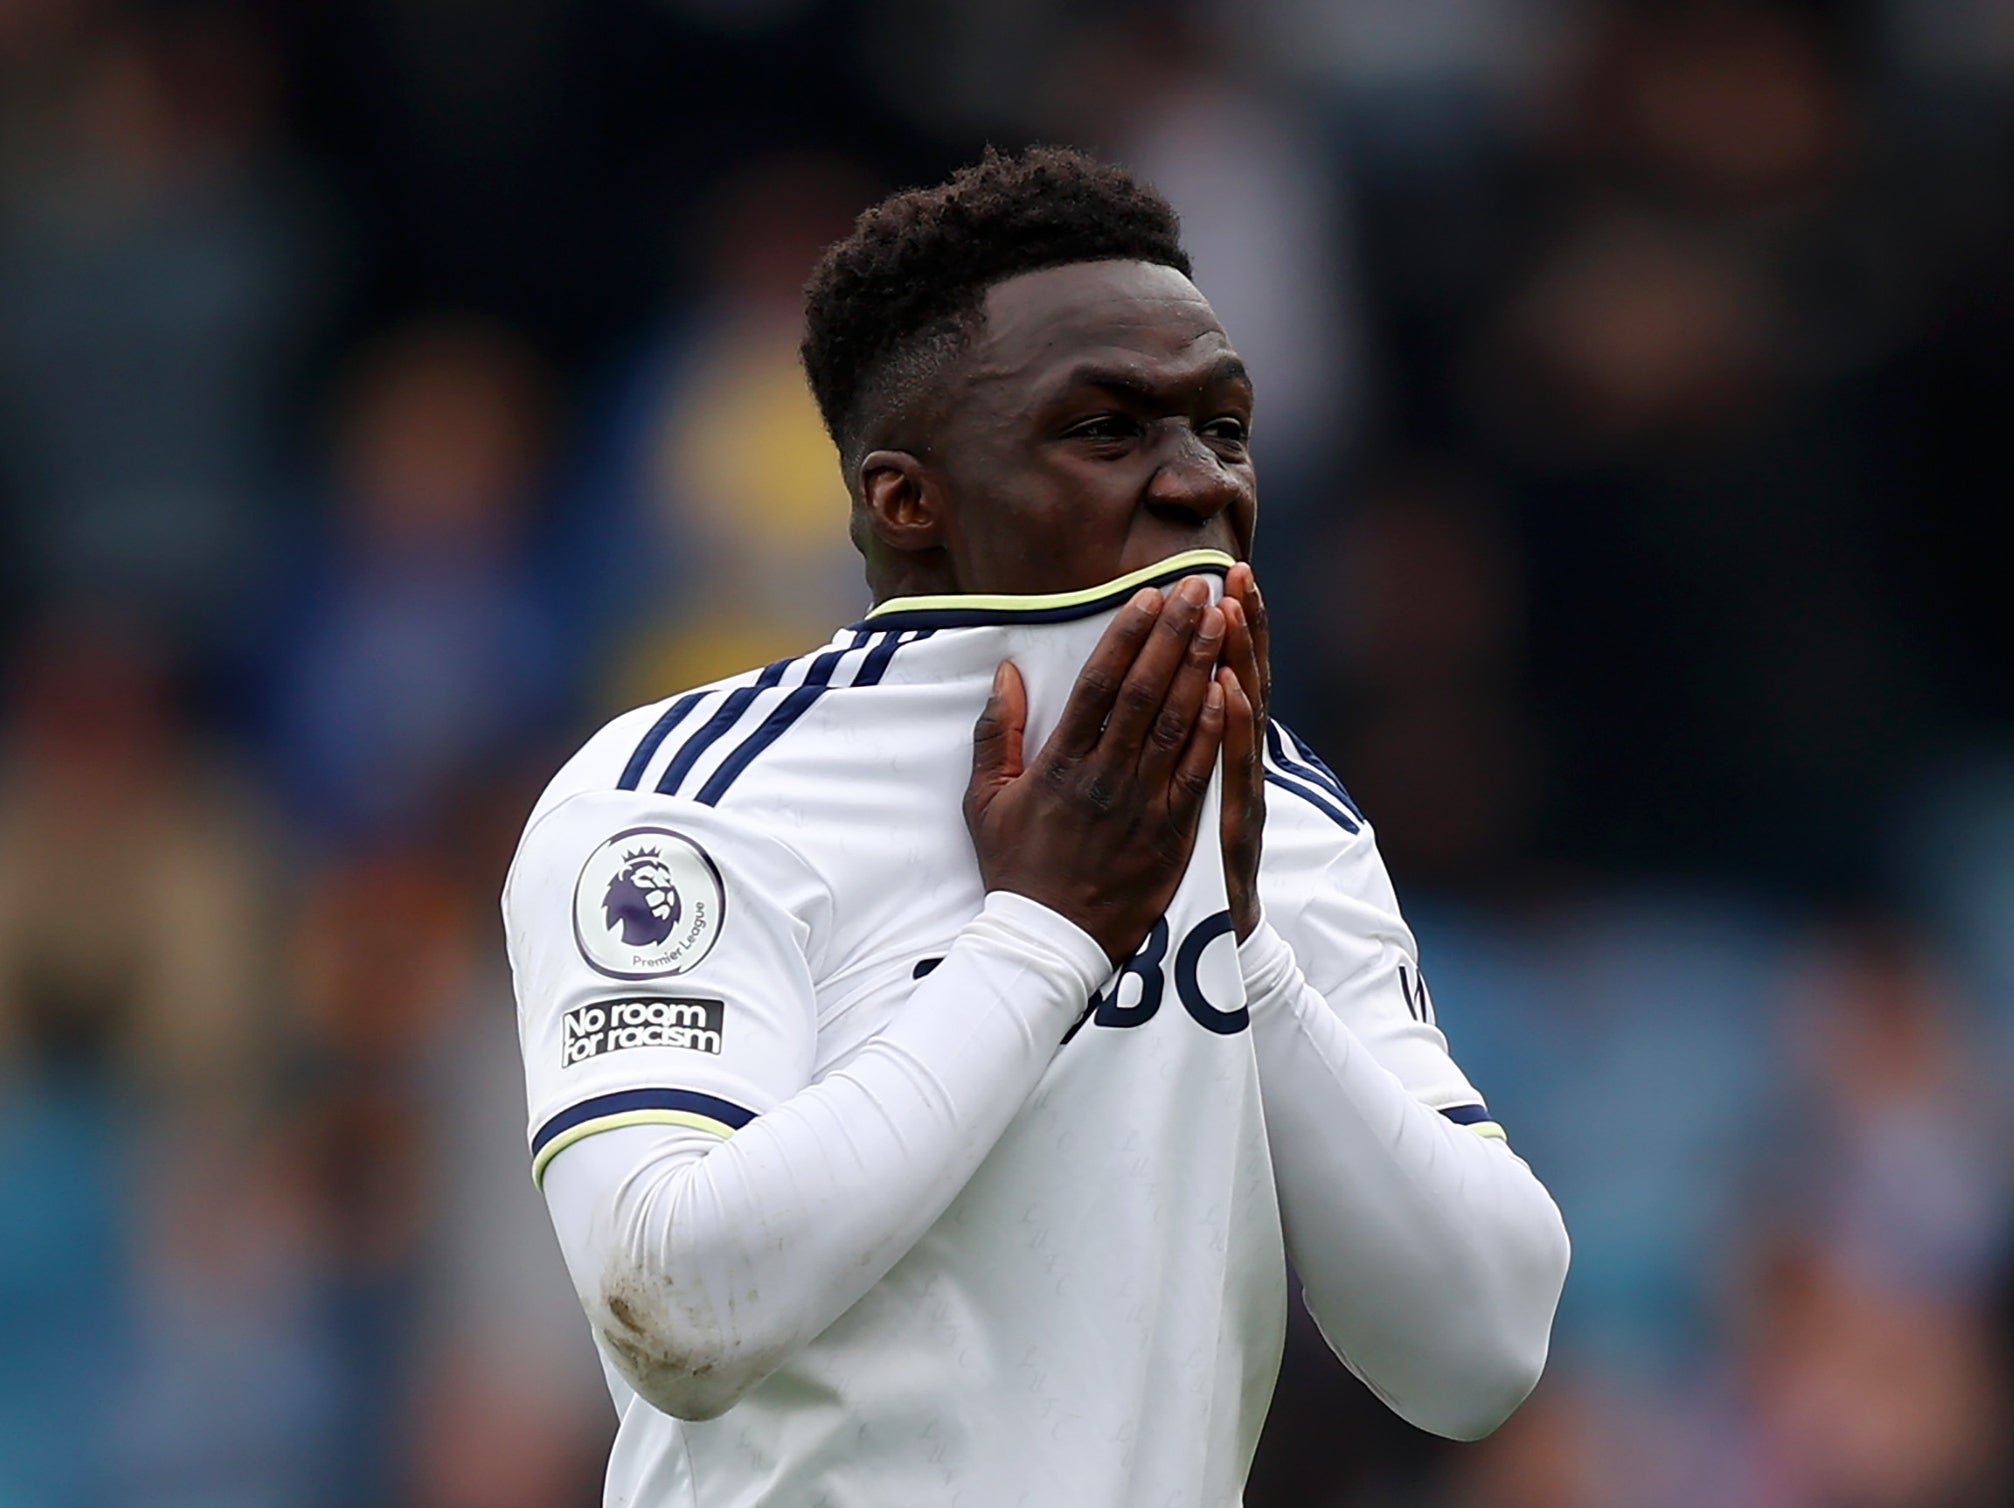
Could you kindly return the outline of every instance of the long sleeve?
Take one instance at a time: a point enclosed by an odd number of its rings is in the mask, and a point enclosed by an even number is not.
[[[894,1019],[841,1067],[785,1096],[726,1139],[689,1125],[620,1125],[568,1145],[547,1166],[542,1184],[579,1295],[616,1366],[649,1403],[683,1418],[715,1417],[857,1301],[910,1248],[964,1186],[1042,1075],[1064,1034],[1112,967],[1094,942],[1071,923],[1022,896],[996,893]]]
[[[1311,1312],[1332,1348],[1392,1409],[1419,1427],[1454,1438],[1476,1438],[1494,1429],[1529,1394],[1541,1371],[1570,1252],[1564,1226],[1550,1195],[1508,1146],[1425,1105],[1389,1070],[1307,981],[1286,941],[1264,923],[1240,947],[1264,1099],[1265,1117],[1287,1242]]]

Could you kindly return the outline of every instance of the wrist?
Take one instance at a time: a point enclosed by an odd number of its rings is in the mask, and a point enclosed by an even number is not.
[[[988,898],[1008,894],[1070,924],[1100,948],[1106,959],[1105,979],[1131,956],[1151,929],[1156,913],[1147,911],[1136,893],[1128,893],[1123,900],[1075,876],[1058,876],[1052,873],[1022,874],[988,874],[982,867],[981,878]]]
[[[1261,917],[1249,936],[1238,941],[1237,955],[1248,1005],[1255,1010],[1299,985],[1300,978],[1299,966],[1290,946],[1272,926]]]
[[[1076,921],[1047,903],[1017,890],[990,889],[975,925],[982,930],[1010,937],[1024,949],[1042,957],[1073,983],[1082,985],[1083,994],[1093,993],[1109,979],[1114,967],[1103,945]]]

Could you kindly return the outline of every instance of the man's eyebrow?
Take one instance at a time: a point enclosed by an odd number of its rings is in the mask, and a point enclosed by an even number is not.
[[[1240,381],[1250,385],[1249,371],[1244,361],[1236,355],[1226,353],[1214,364],[1207,380],[1213,383]]]
[[[1081,387],[1094,387],[1138,401],[1149,401],[1158,395],[1158,388],[1136,369],[1104,365],[1093,362],[1072,369],[1061,386],[1063,390]],[[1203,378],[1205,385],[1250,381],[1246,363],[1236,355],[1226,354],[1214,362]]]

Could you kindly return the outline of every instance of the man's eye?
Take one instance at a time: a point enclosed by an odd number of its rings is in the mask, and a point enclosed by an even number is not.
[[[1067,431],[1068,438],[1097,439],[1117,439],[1129,437],[1135,430],[1134,422],[1121,415],[1102,415],[1073,426]]]
[[[1202,432],[1207,438],[1230,441],[1241,445],[1247,441],[1249,433],[1247,426],[1243,421],[1229,416],[1215,420],[1204,426]]]

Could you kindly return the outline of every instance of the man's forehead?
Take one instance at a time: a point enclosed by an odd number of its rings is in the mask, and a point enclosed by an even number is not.
[[[1096,350],[1134,350],[1149,356],[1178,355],[1200,345],[1212,354],[1230,349],[1228,339],[1208,302],[1187,277],[1174,268],[1146,262],[1116,260],[1071,264],[1018,275],[993,286],[985,295],[983,332],[972,349],[972,376],[1003,377]]]

